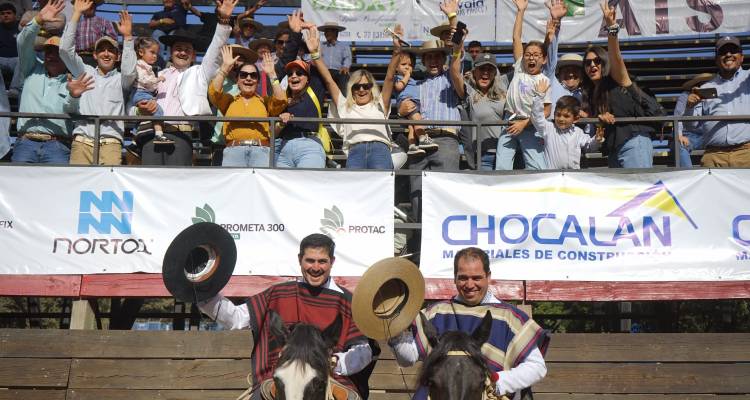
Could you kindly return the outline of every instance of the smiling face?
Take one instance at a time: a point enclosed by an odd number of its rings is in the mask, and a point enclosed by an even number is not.
[[[192,43],[182,42],[175,42],[171,48],[171,61],[174,66],[179,70],[181,70],[189,67],[195,59],[195,52]]]
[[[149,65],[154,65],[157,61],[159,49],[159,44],[155,44],[138,50],[138,56]]]
[[[566,65],[568,66],[561,67],[559,71],[559,80],[568,90],[572,90],[577,89],[580,85],[582,76],[582,72],[580,67],[571,65]]]
[[[237,75],[237,82],[239,90],[241,95],[245,97],[249,97],[256,93],[256,91],[259,79],[259,74],[257,69],[254,64],[246,64],[242,66]]]
[[[299,262],[301,269],[302,275],[305,281],[312,286],[317,287],[321,286],[328,280],[335,258],[330,256],[325,247],[307,247],[299,258]]]
[[[114,68],[115,64],[119,59],[119,49],[108,42],[102,42],[96,49],[93,54],[93,58],[97,61],[97,65],[102,72],[106,73],[110,71]]]
[[[541,73],[543,65],[546,63],[547,59],[544,53],[543,48],[536,44],[533,43],[526,46],[523,55],[523,61],[526,73],[532,75],[536,75]]]
[[[584,69],[586,74],[592,82],[599,82],[602,78],[602,59],[594,52],[587,52],[584,58]]]
[[[555,110],[554,123],[555,121],[555,126],[562,130],[570,128],[574,124],[578,121],[580,115],[574,114],[572,110],[565,108],[558,108]]]
[[[427,70],[427,74],[431,76],[436,76],[443,72],[443,67],[445,63],[446,58],[445,54],[441,51],[436,51],[423,54],[422,61],[425,66]]]
[[[483,93],[487,92],[493,83],[497,72],[497,68],[489,64],[485,64],[480,66],[473,69],[472,73],[477,86]]]
[[[373,83],[369,81],[367,77],[363,75],[352,87],[352,96],[354,100],[357,105],[365,105],[371,102],[373,98],[372,91]]]
[[[292,67],[288,72],[288,83],[293,95],[299,94],[304,91],[307,86],[309,79],[307,72],[300,68],[296,67]]]
[[[458,259],[455,281],[456,287],[458,292],[467,304],[471,306],[480,304],[487,292],[490,280],[490,274],[485,272],[482,260],[477,257],[465,256]]]
[[[734,75],[739,68],[741,68],[744,58],[741,48],[732,43],[722,46],[716,53],[716,64],[719,70],[719,74],[726,79]]]

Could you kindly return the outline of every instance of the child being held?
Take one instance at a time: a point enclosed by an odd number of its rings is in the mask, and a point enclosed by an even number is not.
[[[138,59],[136,65],[137,78],[135,82],[135,90],[131,99],[131,104],[136,104],[141,101],[155,100],[158,83],[164,81],[164,76],[157,77],[154,69],[154,65],[157,60],[160,47],[159,43],[155,39],[148,37],[138,37],[135,42],[135,48]],[[155,133],[154,143],[171,143],[172,141],[163,135],[163,126],[161,122],[154,121],[153,125]],[[154,116],[163,116],[163,110],[158,105]]]
[[[596,151],[604,141],[603,130],[598,130],[596,135],[592,137],[584,133],[582,129],[574,124],[580,119],[580,101],[571,95],[562,96],[557,102],[555,108],[554,123],[547,120],[544,114],[544,98],[551,84],[546,80],[537,82],[533,95],[533,101],[531,113],[531,120],[538,133],[544,138],[544,156],[548,169],[580,169],[580,161],[582,149],[589,152]]]
[[[420,109],[420,90],[415,80],[410,76],[413,70],[413,63],[412,56],[407,53],[401,53],[399,61],[397,65],[397,72],[394,78],[394,90],[397,94],[397,107],[399,107],[403,101],[411,101],[415,106],[415,110],[401,117],[413,120],[422,120]],[[425,154],[425,150],[437,150],[438,146],[424,131],[421,126],[410,125],[408,137],[409,145],[408,155],[414,155]]]

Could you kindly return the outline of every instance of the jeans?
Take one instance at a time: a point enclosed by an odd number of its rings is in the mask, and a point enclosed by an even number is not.
[[[355,169],[393,169],[393,163],[390,148],[390,146],[382,142],[371,141],[365,142],[357,143],[350,147],[347,159],[346,168]]]
[[[324,168],[326,156],[324,150],[320,141],[316,138],[302,137],[304,138],[296,138],[289,140],[283,140],[280,148],[276,162],[276,167],[293,168]]]
[[[25,163],[67,164],[69,163],[70,157],[70,148],[58,140],[52,140],[44,142],[35,141],[21,137],[15,143],[11,160],[12,162]]]
[[[687,137],[689,141],[689,146],[680,145],[680,158],[679,167],[687,168],[691,168],[693,166],[692,161],[690,157],[690,152],[694,150],[698,150],[703,148],[703,138],[701,134],[694,133],[690,132],[683,132],[683,136]]]
[[[546,162],[544,158],[544,146],[542,137],[536,136],[536,130],[531,124],[520,134],[516,136],[512,136],[504,129],[498,139],[496,158],[495,170],[512,170],[516,151],[519,145],[522,149],[526,170],[539,170],[546,169]]]
[[[458,137],[443,136],[432,137],[433,141],[439,145],[439,150],[432,152],[410,164],[408,169],[419,170],[450,171],[458,171],[460,159]],[[413,211],[413,217],[415,221],[421,221],[421,175],[410,177],[411,188],[410,195]]]
[[[143,89],[136,89],[132,96],[131,103],[134,105],[141,101],[155,100],[156,99],[154,94],[150,92]],[[163,111],[161,107],[157,105],[157,111],[152,115],[157,116],[164,116]]]
[[[649,133],[641,133],[634,136],[629,139],[618,148],[613,154],[609,154],[608,159],[609,168],[651,168],[653,164],[653,145]]]
[[[485,171],[491,171],[495,169],[496,155],[493,153],[486,153],[481,156],[481,163],[480,170]]]
[[[235,146],[224,148],[223,153],[222,166],[249,167],[269,167],[269,162],[270,148],[263,146]]]

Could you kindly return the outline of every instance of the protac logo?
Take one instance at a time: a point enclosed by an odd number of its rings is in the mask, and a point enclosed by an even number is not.
[[[320,221],[321,224],[320,231],[324,234],[334,239],[336,235],[349,233],[352,234],[384,234],[386,230],[384,225],[345,225],[343,212],[334,204],[330,209],[323,209],[323,217]]]
[[[80,204],[77,234],[90,234],[92,229],[97,233],[102,234],[112,234],[112,227],[121,234],[132,234],[132,220],[134,204],[134,197],[132,192],[128,191],[123,191],[120,196],[112,191],[103,191],[99,197],[93,191],[82,191],[80,194]]]

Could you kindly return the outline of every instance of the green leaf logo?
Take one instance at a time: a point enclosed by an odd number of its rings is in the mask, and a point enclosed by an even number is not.
[[[191,219],[194,225],[195,224],[203,222],[208,222],[215,223],[215,212],[208,204],[204,204],[203,208],[197,207],[195,209],[195,216]]]
[[[321,226],[320,228],[321,232],[331,237],[340,232],[345,231],[343,227],[344,225],[344,219],[343,214],[338,207],[334,205],[331,209],[324,209],[324,218],[320,220]]]

